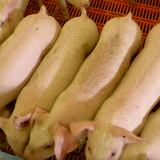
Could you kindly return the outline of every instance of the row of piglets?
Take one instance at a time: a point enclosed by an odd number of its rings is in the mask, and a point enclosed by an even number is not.
[[[47,99],[49,93],[50,96],[51,90],[47,87],[55,86],[48,77],[50,78],[50,69],[45,75],[44,65],[46,69],[51,66],[51,61],[54,63],[52,56],[55,60],[58,59],[56,54],[61,41],[65,44],[68,39],[70,32],[66,37],[65,42],[61,40],[64,38],[61,34],[55,45],[52,49],[56,56],[49,54],[45,57],[41,64],[30,81],[27,86],[23,89],[18,98],[14,112],[9,120],[3,118],[1,126],[5,130],[6,128],[6,135],[11,135],[12,132],[13,134],[9,140],[12,147],[16,146],[15,151],[16,155],[22,156],[22,153],[25,147],[21,150],[17,148],[17,142],[14,142],[15,136],[19,137],[15,129],[24,134],[26,131],[21,129],[32,127],[29,144],[26,149],[25,153],[26,157],[43,159],[54,154],[53,146],[55,149],[55,153],[58,159],[62,159],[65,153],[69,152],[76,148],[77,143],[69,130],[69,126],[71,122],[81,120],[91,120],[104,100],[111,94],[116,87],[128,68],[132,57],[141,44],[141,33],[139,27],[132,19],[130,13],[128,16],[121,18],[115,18],[106,24],[101,34],[99,42],[93,52],[83,64],[80,70],[74,80],[68,88],[68,89],[61,94],[55,104],[50,114],[46,112],[52,109],[49,104],[54,103]],[[59,72],[58,76],[64,74],[65,70],[59,71],[59,64],[62,64],[63,60],[59,60],[56,64],[56,73]],[[58,96],[66,87],[63,86],[60,90],[58,85],[55,90],[59,90],[56,97],[54,94],[56,100]],[[63,33],[67,33],[70,27],[77,23],[72,20],[73,22]],[[83,13],[81,17],[85,21],[89,19],[87,16],[82,16],[87,13]],[[31,113],[35,110],[36,105],[45,110],[37,109],[33,115]],[[28,136],[27,135],[22,141],[26,146]],[[40,142],[35,140],[35,136],[39,138],[42,136],[42,141]],[[83,44],[83,49],[87,51],[88,44]],[[66,46],[60,49],[59,53],[62,53]],[[45,93],[46,88],[46,97],[43,98],[41,93]],[[34,88],[32,96],[28,96],[32,90]],[[35,102],[35,108],[31,105],[34,100]],[[85,30],[77,28],[79,32]],[[44,103],[44,98],[49,101]],[[24,106],[24,111],[19,106]],[[84,58],[83,55],[80,64],[81,64]],[[87,110],[93,106],[93,110]],[[64,80],[61,76],[59,80]],[[57,118],[56,115],[62,115]],[[126,26],[122,25],[126,22]],[[48,110],[45,106],[49,106]],[[32,108],[29,112],[28,108]],[[23,115],[28,112],[30,114]],[[67,56],[67,59],[72,58]],[[41,97],[42,99],[42,107],[41,104]],[[39,135],[36,131],[39,130]],[[68,83],[72,82],[70,79]],[[52,128],[53,123],[55,127]],[[73,28],[69,31],[72,32]],[[99,51],[102,54],[98,54]],[[40,79],[40,81],[34,79]],[[51,86],[50,86],[50,81],[52,84]],[[39,125],[41,129],[38,129]],[[46,132],[47,129],[50,132]],[[71,148],[67,147],[71,145]],[[90,31],[90,26],[88,32]],[[96,44],[96,40],[94,45]],[[65,57],[64,60],[66,62]],[[28,101],[30,101],[28,105]]]
[[[78,144],[77,140],[70,131],[70,124],[82,120],[92,120],[101,105],[111,94],[117,86],[125,74],[129,67],[132,59],[138,49],[141,45],[142,39],[142,34],[138,25],[132,20],[131,13],[124,17],[118,18],[114,18],[106,23],[102,31],[98,42],[98,31],[94,22],[87,17],[86,10],[82,7],[82,15],[68,21],[63,27],[59,37],[52,49],[45,57],[26,87],[21,92],[18,98],[12,115],[9,120],[3,119],[1,127],[5,132],[8,140],[16,154],[23,157],[28,160],[43,160],[55,154],[58,160],[62,160],[65,154],[70,152],[77,148]],[[70,74],[74,71],[74,67],[85,54],[80,53],[84,50],[87,50],[91,53],[85,60],[78,71],[73,80],[68,87],[63,88],[56,96],[52,91],[56,93],[63,84],[68,79]],[[53,77],[48,69],[51,65],[51,61],[53,61]],[[88,48],[92,43],[96,46],[92,52]],[[59,66],[62,66],[62,61],[65,68],[60,70]],[[80,43],[84,44],[80,47],[76,48]],[[68,74],[66,78],[66,79],[63,78],[64,74]],[[63,61],[63,56],[69,57]],[[55,80],[54,76],[55,74],[59,75]],[[64,50],[68,50],[68,53],[61,53],[66,51]],[[71,54],[74,58],[71,57],[67,54]],[[48,66],[43,70],[43,66]],[[47,88],[50,84],[51,89]],[[73,64],[75,59],[77,63]],[[72,52],[76,52],[75,56]],[[60,53],[61,59],[58,56]],[[67,65],[72,65],[71,68]],[[57,78],[59,83],[57,85]],[[7,123],[10,127],[8,129]],[[55,53],[49,53],[53,51]],[[52,79],[54,79],[52,84]],[[50,103],[44,101],[49,101]]]
[[[26,159],[44,159],[56,153],[57,159],[63,159],[65,153],[71,152],[78,145],[73,136],[74,135],[77,140],[83,140],[87,135],[86,155],[87,159],[98,160],[118,159],[123,149],[124,145],[140,141],[140,143],[136,143],[131,145],[127,145],[120,159],[124,160],[136,156],[136,159],[159,159],[157,150],[159,145],[158,140],[159,133],[158,126],[154,125],[158,120],[158,115],[159,111],[151,115],[146,126],[140,135],[142,138],[137,137],[146,122],[147,117],[151,110],[159,100],[158,65],[159,62],[158,51],[159,34],[158,34],[159,25],[155,26],[147,37],[144,48],[134,61],[127,73],[113,94],[109,97],[123,76],[133,55],[141,43],[141,36],[138,28],[135,24],[131,27],[133,24],[130,14],[124,18],[114,18],[106,24],[101,34],[98,44],[90,56],[86,59],[72,83],[59,97],[58,96],[66,87],[62,87],[62,91],[57,85],[55,89],[58,92],[53,101],[46,98],[50,96],[50,89],[46,90],[46,95],[44,88],[50,86],[50,69],[45,75],[44,64],[40,65],[35,74],[26,87],[22,91],[16,103],[16,109],[10,119],[1,118],[1,126],[5,131],[11,145],[17,155],[22,156],[25,148],[25,155]],[[52,57],[57,58],[52,55],[42,61],[47,62],[46,68],[51,65]],[[91,120],[94,116],[101,105],[101,108],[97,114],[94,121],[75,122],[81,120]],[[18,144],[18,133],[20,130],[23,138]],[[31,129],[29,144],[27,145],[29,137],[27,131],[22,129],[27,128],[29,130]],[[116,55],[121,51],[122,61],[118,60],[121,58]],[[59,62],[53,61],[58,66],[63,61],[59,60]],[[66,71],[57,69],[60,75]],[[27,148],[23,146],[22,150],[16,146],[22,146],[22,142]],[[33,114],[36,104],[40,107],[36,109],[35,113]],[[54,52],[57,53],[57,48],[53,47]],[[57,97],[59,98],[53,106],[53,104]],[[67,81],[67,86],[72,80]],[[154,83],[151,87],[150,83],[153,81]],[[71,126],[72,135],[70,131],[70,122]],[[105,42],[110,42],[106,46]],[[45,82],[42,78],[46,77]],[[52,104],[49,108],[48,103]],[[126,22],[126,28],[123,27]],[[81,64],[84,58],[82,58],[80,64]],[[55,83],[53,83],[53,88],[55,87]],[[125,39],[123,44],[122,38]],[[101,51],[101,55],[97,54]],[[32,91],[34,93],[29,96]],[[146,138],[145,143],[143,138]],[[47,80],[49,76],[49,83]],[[41,93],[46,96],[43,97]],[[44,99],[48,100],[46,103]],[[52,112],[47,113],[49,110]],[[153,124],[152,128],[149,127]],[[40,80],[34,80],[40,78]],[[103,103],[106,98],[107,100]],[[49,109],[46,108],[48,105]]]
[[[34,36],[34,41],[32,41],[32,47],[29,47],[30,50],[27,51],[28,47],[26,48],[26,52],[30,59],[30,60],[20,54],[10,58],[16,65],[20,70],[14,69],[14,74],[11,75],[11,68],[13,71],[13,64],[7,61],[6,64],[10,64],[9,69],[10,77],[17,73],[15,81],[15,84],[10,82],[14,87],[18,82],[18,78],[24,74],[26,76],[25,70],[29,67],[31,67],[31,63],[34,59],[35,52],[38,48],[42,50],[42,41],[44,42],[48,35],[52,36],[53,33],[57,35],[60,34],[56,42],[44,58],[36,70],[26,86],[23,88],[18,97],[16,102],[14,111],[9,119],[5,118],[0,118],[0,125],[6,134],[8,142],[17,156],[23,157],[24,150],[29,140],[29,136],[30,130],[34,121],[32,114],[37,106],[49,112],[51,109],[55,101],[61,92],[66,89],[71,82],[78,71],[84,60],[88,55],[94,48],[97,43],[99,36],[98,29],[96,25],[92,20],[87,17],[85,9],[82,9],[82,13],[81,17],[77,17],[68,21],[64,26],[60,33],[60,28],[57,22],[54,24],[54,28],[49,28],[53,22],[52,18],[45,13],[45,7],[43,6],[38,14],[28,16],[21,21],[18,27],[22,29],[27,22],[28,27],[33,31],[28,34],[25,30],[25,33],[20,40],[23,42],[22,38],[29,43],[32,39],[27,38]],[[15,92],[18,94],[19,88],[15,87],[15,91],[10,93],[10,95],[5,91],[8,89],[3,89],[7,94],[6,99],[10,98],[16,95]],[[35,34],[41,31],[43,27],[43,33],[37,36]],[[33,27],[33,23],[37,24],[34,29],[31,27],[31,23]],[[28,66],[23,67],[26,60],[28,65]],[[13,35],[17,34],[17,28]],[[20,42],[18,40],[20,48],[25,49],[20,46]],[[15,46],[15,44],[11,45],[18,50]],[[17,58],[18,56],[23,58],[24,59]],[[44,45],[48,44],[45,41]],[[9,38],[6,43],[11,39]],[[37,46],[36,50],[34,46]],[[30,120],[32,115],[32,121]],[[2,43],[1,47],[4,45]],[[34,52],[30,49],[32,48]],[[16,57],[17,61],[15,61]]]
[[[68,2],[74,6],[75,7],[79,9],[81,9],[81,7],[89,8],[90,6],[90,1],[88,0],[67,0],[67,2]],[[68,20],[70,17],[67,7],[67,5],[66,0],[57,0],[58,3],[61,9],[62,13],[63,16],[65,20]],[[135,0],[127,0],[132,4],[136,3],[135,2]]]
[[[30,0],[0,0],[0,44],[4,42],[13,32],[20,21],[24,18],[24,14],[27,8],[29,1]],[[43,5],[43,1],[41,0],[35,0],[39,5],[40,8]]]
[[[160,138],[159,134],[160,132],[158,119],[160,119],[157,114],[160,116],[159,111],[150,116],[148,124],[144,127],[148,118],[149,114],[155,105],[159,102],[160,96],[160,44],[160,24],[158,24],[150,31],[146,39],[145,44],[143,49],[134,60],[123,78],[118,86],[110,97],[106,100],[98,111],[93,121],[82,121],[76,122],[71,124],[71,130],[73,134],[76,138],[78,140],[88,137],[85,151],[86,153],[87,160],[118,160],[122,152],[121,160],[128,160],[132,159],[137,160],[160,160],[160,155],[158,150],[160,145]],[[127,146],[125,149],[123,154],[123,149],[126,144]],[[144,129],[139,137],[140,131],[144,128]],[[136,143],[130,146],[131,143]]]
[[[9,117],[11,113],[5,106],[12,101],[16,99],[21,90],[27,83],[42,59],[46,55],[57,39],[59,35],[61,28],[58,22],[52,17],[47,15],[45,7],[43,6],[38,14],[34,14],[26,17],[19,23],[14,32],[9,38],[0,45],[0,116]]]

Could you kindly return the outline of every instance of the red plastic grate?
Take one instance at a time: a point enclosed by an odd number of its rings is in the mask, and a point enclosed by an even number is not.
[[[127,0],[98,0],[100,1],[94,0],[90,0],[90,4],[91,6],[89,10],[88,8],[88,14],[89,18],[93,19],[97,25],[100,33],[102,29],[104,24],[110,19],[117,16],[123,16],[127,14],[128,12],[132,12],[133,19],[138,23],[142,30],[143,35],[146,39],[146,37],[150,29],[159,22],[160,5],[160,1],[150,0],[137,0],[135,5],[131,5]],[[55,17],[59,23],[63,26],[65,22],[64,21],[62,15],[62,13],[58,5],[56,0],[44,0],[45,5],[47,6],[48,12],[49,12],[51,16]],[[26,15],[34,13],[37,13],[39,9],[38,5],[32,0],[31,0],[27,10],[25,14]],[[75,17],[80,15],[80,11],[77,9],[73,7],[68,3],[68,8],[71,18]]]
[[[160,1],[158,0],[136,0],[136,1],[135,5],[133,5],[129,4],[128,0],[90,0],[90,4],[91,8],[87,9],[87,13],[88,17],[92,19],[97,25],[99,32],[100,33],[103,27],[106,22],[114,17],[118,17],[123,16],[130,12],[132,13],[133,19],[140,27],[142,31],[143,38],[142,41],[142,45],[139,51],[142,49],[147,35],[152,28],[154,26],[160,22],[160,16],[159,18],[160,10]],[[50,15],[52,16],[63,26],[65,22],[62,16],[62,13],[60,8],[58,5],[57,0],[43,0],[47,8]],[[77,150],[65,156],[65,160],[85,160],[84,148],[83,146],[82,150]],[[25,13],[25,17],[26,16],[30,14],[36,13],[40,10],[39,9],[38,5],[36,4],[34,0],[30,0],[27,10]],[[67,2],[69,12],[71,18],[76,17],[81,15],[80,11],[68,3]],[[9,153],[14,154],[9,146],[5,147],[4,147],[0,145],[0,149]],[[5,140],[5,135],[0,129],[0,143],[3,143]],[[51,157],[46,160],[56,160],[55,157]],[[14,102],[8,105],[12,107],[14,106]],[[159,107],[159,103],[155,108]]]

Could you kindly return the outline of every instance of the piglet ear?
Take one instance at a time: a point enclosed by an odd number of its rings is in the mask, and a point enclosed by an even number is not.
[[[116,126],[115,125],[116,129],[115,132],[119,134],[121,137],[122,135],[122,138],[125,144],[129,144],[137,142],[144,142],[145,140],[146,139],[137,136],[133,133],[123,128]]]
[[[65,127],[61,125],[58,125],[57,132],[54,137],[55,143],[55,155],[57,159],[58,160],[63,160],[64,157],[66,153],[72,152],[74,150],[78,147],[78,143],[76,141],[74,137],[69,130]]]
[[[41,121],[41,117],[45,117],[43,116],[50,114],[48,112],[44,110],[39,107],[36,107],[36,108],[33,114],[31,120],[31,124],[30,125],[32,128],[36,120],[38,122],[40,119]]]
[[[48,113],[48,112],[44,110],[39,107],[36,107],[35,112],[37,114],[43,114]]]
[[[30,126],[31,118],[32,114],[27,114],[26,116],[22,117],[14,116],[13,121],[15,128],[20,129],[22,129],[26,127]]]
[[[87,136],[88,131],[93,132],[96,126],[97,125],[98,125],[96,122],[92,121],[80,121],[78,122],[72,122],[70,125],[70,129],[72,133],[76,139],[77,140],[82,140],[86,138]]]
[[[0,128],[4,130],[6,128],[8,120],[8,118],[0,117]]]
[[[45,116],[43,115],[50,114],[48,112],[44,110],[39,107],[36,107],[36,108],[31,118],[30,127],[34,127],[33,126],[36,120],[38,122],[40,120],[42,119],[40,118]]]
[[[18,4],[19,0],[12,0],[8,2],[5,7],[5,10],[4,10],[6,14],[7,14],[9,18],[12,18],[13,14],[17,4]]]
[[[45,116],[43,115],[48,114],[48,112],[44,110],[39,107],[36,107],[35,111],[32,117],[32,119],[37,120],[38,120],[40,116]]]

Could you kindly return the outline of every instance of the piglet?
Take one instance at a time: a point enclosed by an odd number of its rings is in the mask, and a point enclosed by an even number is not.
[[[22,90],[19,95],[17,99],[13,113],[10,119],[5,119],[6,124],[0,124],[5,126],[1,128],[3,129],[7,136],[7,139],[9,143],[16,155],[22,155],[26,144],[29,139],[30,126],[29,121],[31,117],[31,112],[32,114],[37,106],[38,106],[47,111],[50,111],[55,101],[61,92],[67,88],[67,87],[72,81],[79,69],[84,60],[93,49],[98,41],[99,37],[98,29],[96,25],[92,20],[87,17],[85,9],[82,9],[82,16],[74,18],[70,20],[64,25],[58,38],[54,45],[48,53],[43,59],[28,83]],[[47,30],[50,34],[55,31]],[[26,116],[24,115],[29,114]]]
[[[44,160],[46,158],[55,154],[58,160],[63,159],[64,155],[72,151],[77,148],[77,143],[75,139],[69,130],[69,126],[71,122],[82,120],[92,120],[98,109],[106,98],[110,96],[110,95],[116,87],[130,65],[131,60],[133,56],[141,45],[142,37],[141,31],[138,25],[133,21],[131,17],[131,12],[127,16],[120,18],[115,18],[107,22],[104,27],[101,33],[100,38],[95,48],[91,54],[87,58],[82,65],[76,76],[73,81],[66,90],[62,92],[56,101],[50,113],[48,113],[38,107],[32,117],[34,124],[31,130],[29,143],[26,148],[25,153],[25,158],[29,160],[34,159]]]
[[[0,45],[0,116],[9,117],[9,114],[5,107],[7,104],[16,99],[21,90],[27,83],[33,73],[44,56],[50,49],[55,42],[59,35],[61,27],[57,21],[53,17],[46,15],[46,10],[44,6],[43,6],[38,14],[34,14],[26,17],[19,23],[14,32],[4,43]]]
[[[0,0],[0,44],[6,40],[13,32],[20,21],[24,18],[24,14],[27,8],[29,1],[30,0]],[[43,4],[42,0],[34,0],[40,5],[38,6],[42,6]]]
[[[86,147],[86,154],[87,160],[117,160],[120,156],[124,148],[125,144],[127,144],[144,141],[144,139],[138,136],[140,133],[146,122],[148,115],[154,106],[156,105],[160,98],[160,79],[159,81],[160,73],[160,24],[152,29],[149,33],[146,39],[145,44],[143,49],[134,60],[129,69],[120,83],[116,89],[113,93],[103,104],[100,108],[95,117],[94,121],[80,122],[76,124],[72,124],[71,128],[73,133],[77,139],[88,136],[88,139]]]
[[[155,112],[151,113],[144,128],[143,129],[140,135],[140,137],[144,138],[147,140],[144,142],[131,144],[125,147],[125,148],[120,159],[121,160],[158,160],[160,159],[160,155],[159,151],[160,145],[160,108]]]

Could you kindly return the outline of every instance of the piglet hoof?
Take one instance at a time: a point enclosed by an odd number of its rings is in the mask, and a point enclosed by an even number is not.
[[[30,126],[31,118],[32,114],[29,114],[23,117],[14,116],[13,119],[13,121],[15,128],[20,129]]]

